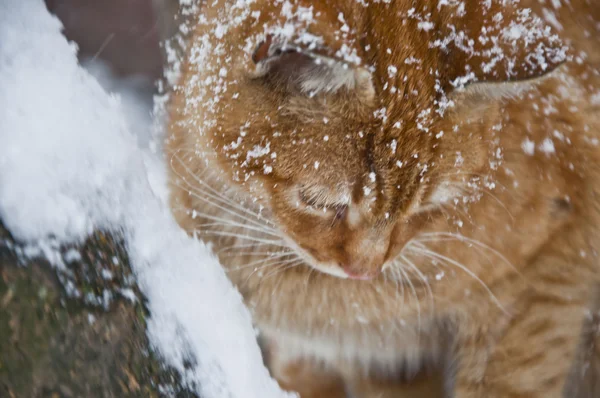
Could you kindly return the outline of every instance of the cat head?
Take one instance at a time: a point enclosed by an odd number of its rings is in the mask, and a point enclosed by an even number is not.
[[[320,21],[312,26],[312,36],[328,37],[325,31],[349,29],[348,24],[362,27],[366,32],[355,32],[359,39],[340,44],[323,41],[313,45],[267,32],[254,50],[245,75],[239,77],[219,113],[210,144],[232,184],[262,206],[266,215],[277,225],[288,245],[315,269],[341,278],[372,279],[398,255],[404,245],[448,204],[464,196],[468,185],[492,170],[498,160],[494,136],[501,131],[501,104],[540,83],[564,58],[564,48],[528,12],[492,4],[488,10],[477,2],[468,2],[466,9],[441,7],[414,11],[407,6],[371,5],[356,13],[351,21],[322,12]],[[343,54],[359,54],[361,62],[346,59]]]

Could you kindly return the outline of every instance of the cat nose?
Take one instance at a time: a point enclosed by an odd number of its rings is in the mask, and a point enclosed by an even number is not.
[[[356,233],[344,242],[336,247],[335,258],[339,266],[350,279],[369,280],[378,276],[382,271],[389,245],[389,238],[380,236],[375,238],[364,234]]]
[[[382,269],[383,261],[370,261],[366,262],[361,260],[360,262],[348,263],[341,263],[340,266],[344,272],[345,272],[349,279],[362,280],[369,280],[373,279],[380,274]]]

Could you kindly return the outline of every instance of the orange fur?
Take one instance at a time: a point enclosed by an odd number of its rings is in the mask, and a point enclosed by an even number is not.
[[[273,374],[282,375],[290,365],[304,381],[306,363],[329,370],[333,381],[316,383],[330,390],[338,378],[358,397],[400,396],[392,381],[430,366],[445,367],[446,395],[460,397],[556,397],[596,385],[580,370],[596,361],[594,327],[596,322],[600,209],[600,101],[593,98],[600,88],[599,6],[580,0],[553,12],[563,28],[561,38],[570,46],[573,59],[560,66],[550,55],[546,69],[531,67],[528,56],[537,45],[555,50],[559,44],[544,37],[500,49],[513,57],[514,65],[499,61],[489,72],[482,65],[495,54],[483,52],[491,43],[474,39],[475,56],[464,51],[458,41],[432,46],[455,30],[477,38],[485,26],[495,34],[519,19],[519,6],[466,0],[464,10],[432,0],[377,2],[364,6],[356,0],[329,2],[298,0],[290,9],[311,8],[314,20],[308,24],[298,12],[292,19],[298,28],[323,39],[315,49],[303,42],[286,54],[267,55],[272,45],[264,30],[291,19],[284,2],[260,0],[236,9],[229,0],[216,0],[201,10],[207,21],[194,27],[188,59],[172,99],[167,151],[172,168],[172,209],[182,228],[212,243],[229,276],[242,293],[265,340],[278,346]],[[345,63],[347,69],[314,63],[314,57],[337,61],[347,54],[360,56],[361,66]],[[455,91],[452,82],[470,70],[477,82]],[[334,395],[317,391],[303,381],[302,398]],[[544,6],[531,0],[531,6],[542,15]],[[455,106],[440,107],[451,100]]]

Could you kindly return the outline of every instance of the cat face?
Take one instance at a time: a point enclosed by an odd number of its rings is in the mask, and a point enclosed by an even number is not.
[[[220,96],[220,110],[214,120],[207,151],[216,155],[219,167],[246,198],[259,204],[266,216],[276,225],[287,245],[309,265],[322,272],[343,278],[372,279],[394,260],[408,241],[441,213],[446,204],[469,197],[493,170],[500,158],[495,137],[501,126],[500,108],[503,101],[529,87],[561,61],[559,56],[552,61],[527,58],[548,43],[544,36],[530,41],[507,37],[496,42],[492,48],[510,47],[510,55],[499,61],[493,62],[494,51],[486,53],[486,44],[477,44],[467,52],[456,43],[453,49],[434,47],[440,34],[417,28],[417,23],[400,26],[392,32],[373,30],[370,40],[383,44],[369,54],[362,48],[365,61],[361,66],[339,59],[334,48],[322,43],[314,48],[270,34],[265,34],[252,55],[250,66],[235,77],[234,87]],[[496,29],[511,25],[511,20],[496,17]],[[438,18],[447,22],[452,19],[443,15]]]
[[[422,211],[429,197],[427,166],[435,153],[430,136],[419,132],[387,125],[377,113],[375,90],[370,72],[362,68],[354,68],[338,60],[297,49],[278,50],[262,59],[255,55],[258,70],[248,83],[252,97],[263,104],[246,113],[246,129],[240,146],[226,148],[226,157],[236,163],[234,179],[245,180],[247,189],[258,197],[285,237],[286,243],[310,265],[320,271],[343,278],[370,279],[379,274],[386,263],[393,259],[407,238],[406,227],[416,225],[415,215]],[[256,51],[261,52],[267,44],[263,43]],[[396,130],[395,135],[388,132],[389,128]],[[387,139],[402,133],[403,137]]]

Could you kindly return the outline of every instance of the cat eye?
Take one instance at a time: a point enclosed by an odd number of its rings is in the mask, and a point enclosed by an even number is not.
[[[302,203],[307,206],[315,208],[326,207],[326,204],[321,201],[317,199],[316,195],[312,195],[307,192],[308,191],[303,190],[299,190],[299,196]]]
[[[345,216],[348,208],[347,200],[333,200],[322,195],[303,189],[299,189],[298,192],[299,202],[305,206],[305,208],[309,209],[316,213],[329,216],[333,216],[335,221],[341,219]]]
[[[334,218],[335,221],[343,219],[347,213],[348,207],[347,205],[339,205],[341,206],[337,206],[335,213]]]

